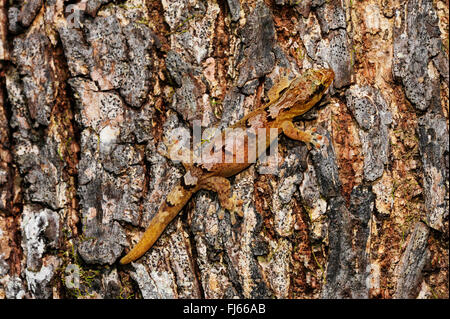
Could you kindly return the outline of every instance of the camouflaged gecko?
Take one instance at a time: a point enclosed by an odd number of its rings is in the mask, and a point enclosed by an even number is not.
[[[319,70],[308,70],[290,82],[285,78],[268,92],[269,99],[268,103],[251,112],[231,127],[233,129],[241,129],[244,135],[242,147],[237,147],[227,151],[225,147],[219,150],[222,160],[216,163],[202,164],[183,163],[187,173],[168,195],[158,212],[151,221],[142,238],[130,252],[120,260],[120,264],[127,264],[141,257],[157,240],[167,226],[190,199],[193,194],[202,189],[210,190],[217,192],[221,207],[232,213],[232,223],[234,220],[234,212],[242,216],[241,206],[242,202],[231,196],[230,183],[227,178],[240,172],[256,161],[251,154],[262,155],[273,141],[273,136],[266,133],[264,149],[260,144],[249,142],[256,137],[249,135],[269,130],[257,130],[263,128],[267,129],[276,128],[278,133],[283,133],[290,138],[318,146],[318,141],[322,136],[315,134],[314,130],[310,132],[301,130],[295,127],[292,121],[295,117],[303,114],[313,107],[322,97],[333,81],[334,73],[332,69],[323,69]],[[231,163],[224,158],[231,155],[233,159]],[[236,160],[243,157],[243,161]]]

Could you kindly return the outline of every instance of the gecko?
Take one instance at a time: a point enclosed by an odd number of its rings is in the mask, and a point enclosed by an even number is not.
[[[293,119],[305,113],[320,101],[334,79],[334,73],[332,69],[309,69],[289,82],[287,77],[282,77],[277,85],[273,86],[267,93],[269,101],[246,115],[229,128],[236,129],[241,129],[244,135],[243,142],[245,144],[227,151],[225,147],[215,151],[223,160],[216,163],[200,163],[182,162],[186,173],[168,195],[156,214],[152,219],[139,242],[120,260],[120,264],[127,264],[141,257],[151,248],[169,224],[182,209],[193,195],[201,189],[217,192],[220,206],[231,213],[231,223],[235,221],[234,212],[242,217],[242,201],[237,199],[235,195],[231,195],[231,186],[228,178],[239,173],[254,163],[251,154],[256,154],[257,158],[263,154],[273,141],[273,137],[267,133],[260,133],[266,135],[265,145],[251,143],[250,135],[265,131],[260,129],[276,129],[276,139],[280,133],[292,139],[301,141],[319,148],[319,141],[322,137],[313,129],[309,131],[299,129],[293,123]],[[233,161],[224,161],[225,157],[232,155]],[[238,161],[237,158],[243,156],[244,161]],[[257,150],[251,150],[253,146]]]

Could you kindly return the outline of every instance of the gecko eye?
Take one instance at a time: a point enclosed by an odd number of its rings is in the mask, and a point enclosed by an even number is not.
[[[281,96],[287,91],[288,87],[287,87],[283,89],[279,92],[279,96]]]

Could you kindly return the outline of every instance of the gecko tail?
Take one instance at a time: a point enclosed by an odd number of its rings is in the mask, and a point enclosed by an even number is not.
[[[191,189],[187,189],[180,184],[178,184],[169,194],[157,213],[152,219],[143,236],[139,242],[120,260],[120,264],[127,264],[136,260],[146,253],[154,244],[167,226],[184,206],[196,190],[195,188]]]

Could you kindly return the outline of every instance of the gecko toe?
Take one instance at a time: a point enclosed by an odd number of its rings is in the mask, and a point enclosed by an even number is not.
[[[311,138],[310,144],[316,148],[317,149],[319,149],[321,147],[321,143],[319,143],[323,140],[323,136],[314,132],[316,132],[318,131],[314,128],[310,130]]]
[[[230,214],[231,224],[234,225],[236,224],[236,218],[234,212],[230,212]]]

